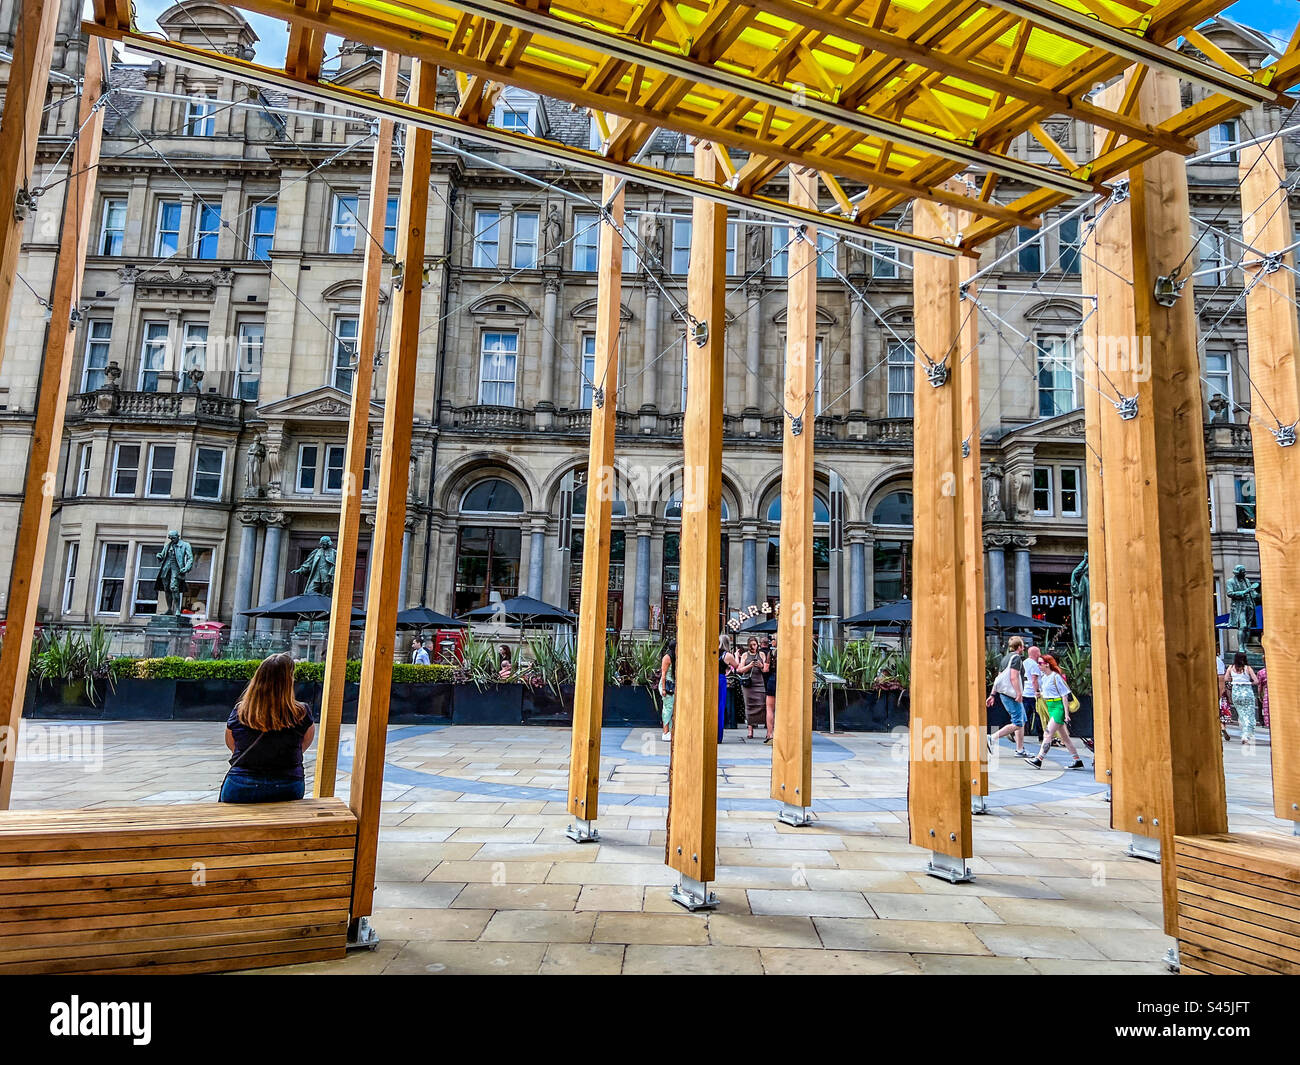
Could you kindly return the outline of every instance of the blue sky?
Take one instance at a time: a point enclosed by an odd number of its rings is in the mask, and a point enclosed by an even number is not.
[[[1240,0],[1224,12],[1228,17],[1285,41],[1293,31],[1300,16],[1300,2],[1296,0]],[[282,63],[287,45],[287,30],[283,22],[265,16],[244,12],[260,39],[257,46],[257,60],[276,67]],[[147,31],[157,29],[156,16],[171,6],[171,0],[136,0],[137,19],[141,28]],[[89,18],[90,1],[86,0],[86,10]]]

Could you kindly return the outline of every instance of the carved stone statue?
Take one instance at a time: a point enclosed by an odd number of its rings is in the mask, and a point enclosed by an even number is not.
[[[1024,470],[1019,470],[1012,477],[1012,490],[1014,502],[1015,518],[1028,518],[1032,516],[1033,508],[1033,481],[1031,472]]]
[[[563,242],[564,225],[558,205],[551,204],[548,209],[546,221],[544,226],[545,246],[545,252],[548,263],[554,266],[560,265],[561,250],[560,246]]]
[[[640,253],[644,268],[652,270],[660,267],[662,263],[663,237],[663,225],[661,220],[650,212],[642,216],[640,227]]]
[[[1003,469],[995,463],[986,468],[984,479],[984,517],[995,519],[1001,519],[1005,517],[1002,500]]]
[[[260,434],[257,434],[249,448],[246,458],[246,468],[247,490],[250,495],[261,496],[263,488],[262,469],[267,455],[267,450]]]
[[[765,248],[764,227],[760,226],[750,226],[748,232],[747,261],[745,265],[747,272],[753,273],[763,264],[765,259],[764,252]]]
[[[195,564],[191,546],[180,538],[180,531],[173,530],[168,533],[168,541],[156,556],[160,565],[155,580],[155,590],[164,594],[166,599],[166,615],[180,615],[184,595],[187,587],[185,577]]]
[[[1248,581],[1244,565],[1237,565],[1225,588],[1230,602],[1230,625],[1238,631],[1238,651],[1245,651],[1250,631],[1255,627],[1257,605],[1259,600],[1259,583]]]
[[[319,542],[319,546],[310,553],[300,567],[292,571],[294,575],[302,575],[306,577],[304,593],[328,596],[332,594],[334,580],[336,553],[330,536],[322,536]]]
[[[1090,647],[1091,643],[1090,622],[1090,585],[1088,556],[1086,552],[1083,558],[1071,575],[1071,623],[1076,646],[1083,648]]]
[[[1227,424],[1229,420],[1229,402],[1221,393],[1215,393],[1210,399],[1208,404],[1212,413],[1210,420],[1211,424]]]

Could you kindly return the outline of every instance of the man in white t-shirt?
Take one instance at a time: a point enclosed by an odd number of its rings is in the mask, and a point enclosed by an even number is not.
[[[1045,708],[1039,703],[1040,687],[1043,671],[1040,664],[1041,650],[1036,646],[1031,646],[1028,650],[1024,661],[1025,673],[1025,685],[1024,700],[1027,713],[1036,711],[1045,735],[1048,722]]]

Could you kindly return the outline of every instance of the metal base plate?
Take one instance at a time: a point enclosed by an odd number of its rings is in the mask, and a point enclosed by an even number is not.
[[[977,815],[983,815],[988,813],[986,796],[980,795],[972,795],[972,814]]]
[[[379,944],[380,940],[377,932],[371,924],[368,917],[362,917],[350,923],[346,945],[346,951],[361,950],[375,950]]]
[[[1161,859],[1161,844],[1158,838],[1135,835],[1131,835],[1129,845],[1125,852],[1128,856],[1160,864]]]
[[[1162,959],[1165,965],[1173,972],[1178,972],[1181,968],[1181,963],[1177,943],[1169,948]]]
[[[811,809],[786,803],[782,803],[781,809],[778,815],[780,821],[794,827],[805,827],[812,824],[814,819],[811,815]]]
[[[957,858],[938,852],[932,852],[931,859],[926,868],[927,874],[954,883],[970,882],[975,879],[966,863],[964,858]]]
[[[566,836],[575,842],[582,843],[597,842],[601,839],[593,821],[577,819],[566,828]]]
[[[707,883],[682,875],[679,882],[671,888],[671,900],[692,912],[715,909],[719,904],[717,896],[708,889]]]

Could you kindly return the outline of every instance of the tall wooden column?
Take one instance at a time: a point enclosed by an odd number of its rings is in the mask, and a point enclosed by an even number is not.
[[[401,560],[407,500],[432,149],[432,132],[412,125],[407,130],[395,257],[402,270],[400,287],[395,286],[384,401],[385,414],[380,452],[376,521],[370,560],[367,626],[365,630],[350,804],[359,821],[351,914],[354,920],[371,914],[389,707]],[[413,64],[408,98],[422,108],[434,107],[437,68],[416,59]]]
[[[25,694],[52,507],[77,330],[75,316],[93,223],[94,179],[99,160],[104,112],[99,105],[104,79],[100,50],[94,41],[88,49],[78,116],[79,135],[70,161],[62,229],[54,283],[44,363],[37,394],[25,486],[13,556],[6,612],[6,637],[0,650],[0,700],[7,704],[7,730],[0,738],[0,809],[7,809],[11,798],[18,734]]]
[[[980,383],[979,319],[972,296],[960,304],[959,344],[953,358],[962,364],[958,376],[961,427],[959,492],[962,515],[963,583],[966,606],[961,618],[964,628],[962,723],[974,741],[969,750],[973,809],[984,813],[988,787],[988,751],[983,739],[987,732],[985,657],[985,585],[983,559],[982,498],[980,429],[981,404]],[[968,256],[957,259],[958,282],[964,285],[975,272],[979,261]]]
[[[1255,535],[1259,549],[1264,618],[1263,637],[1270,694],[1270,725],[1274,812],[1277,817],[1300,824],[1300,616],[1289,602],[1289,594],[1300,585],[1300,495],[1295,494],[1300,478],[1300,447],[1295,444],[1296,423],[1300,420],[1300,337],[1295,310],[1294,253],[1287,253],[1279,268],[1257,263],[1246,267],[1249,373],[1255,388],[1251,429],[1257,502]],[[1293,238],[1285,188],[1288,174],[1280,138],[1241,149],[1243,241],[1269,255],[1291,244]],[[1292,428],[1287,447],[1260,422],[1275,422]]]
[[[963,374],[967,371],[960,354],[962,311],[959,290],[962,273],[957,261],[919,253],[913,263],[916,347],[948,371],[936,385],[918,365],[914,390],[914,469],[913,626],[909,780],[910,841],[933,852],[929,872],[955,881],[970,878],[964,860],[972,855],[971,800],[973,779],[970,752],[984,737],[969,732],[968,685],[968,625],[983,627],[983,618],[970,615],[980,604],[968,601],[965,518],[962,502]],[[955,210],[919,200],[914,203],[914,232],[932,239],[953,240],[959,225]]]
[[[1113,364],[1115,353],[1133,351],[1133,299],[1131,279],[1130,202],[1126,199],[1111,202],[1098,215],[1080,264],[1082,293],[1097,296],[1095,309],[1085,301],[1082,310],[1087,319],[1083,334],[1083,403],[1085,419],[1087,513],[1094,756],[1094,777],[1098,782],[1111,785],[1111,714],[1112,700],[1107,612],[1109,607],[1102,435],[1114,414],[1113,406],[1102,398],[1109,386],[1102,378],[1099,363]],[[1103,89],[1096,102],[1108,110],[1119,111],[1128,79]],[[1093,132],[1097,151],[1101,151],[1110,132],[1097,127]]]
[[[609,216],[600,227],[598,258],[598,289],[592,405],[584,523],[582,586],[578,627],[577,666],[569,775],[569,811],[577,820],[568,833],[579,843],[599,839],[591,823],[597,816],[606,647],[606,633],[612,502],[615,490],[613,474],[617,404],[620,313],[623,206],[622,182],[612,176],[604,177],[602,201],[613,199]]]
[[[18,199],[32,176],[42,122],[60,4],[59,0],[24,0],[19,4],[13,51],[0,126],[0,361],[3,360],[13,291],[26,216],[32,208],[27,206],[19,208]]]
[[[693,201],[693,226],[688,278],[688,390],[683,437],[684,451],[680,591],[677,625],[677,677],[671,758],[666,863],[682,875],[673,897],[691,909],[708,905],[712,898],[706,888],[715,872],[717,771],[718,659],[720,574],[722,426],[724,389],[726,208],[699,198]],[[721,180],[720,167],[709,145],[703,142],[695,144],[694,176],[709,181]]]
[[[779,819],[794,825],[808,824],[812,797],[813,624],[813,537],[817,276],[816,229],[806,226],[803,236],[789,247],[787,332],[785,358],[783,453],[781,496],[779,585],[777,701],[773,743],[771,796],[783,803]],[[816,210],[819,181],[815,172],[795,167],[789,168],[790,204]]]
[[[1168,307],[1156,302],[1156,285],[1194,254],[1184,162],[1166,152],[1131,172],[1131,274],[1135,322],[1129,333],[1150,346],[1148,359],[1102,360],[1108,381],[1128,403],[1125,418],[1108,403],[1103,408],[1102,454],[1107,584],[1113,602],[1106,619],[1111,650],[1124,649],[1123,668],[1114,670],[1111,721],[1112,825],[1135,836],[1135,854],[1164,853],[1162,873],[1166,933],[1177,934],[1173,836],[1225,832],[1226,814],[1214,662],[1212,577],[1202,410],[1194,300],[1190,283]],[[1173,75],[1151,71],[1139,92],[1136,118],[1155,126],[1179,110],[1178,81]]]
[[[332,597],[313,794],[318,797],[334,796],[351,621],[360,520],[361,493],[364,479],[374,365],[378,336],[379,302],[384,251],[382,245],[389,192],[394,123],[380,119],[374,151],[367,228],[370,235],[365,242],[361,306],[345,461],[345,473],[336,548],[335,580]],[[399,57],[394,52],[384,52],[379,94],[388,100],[396,97]]]

